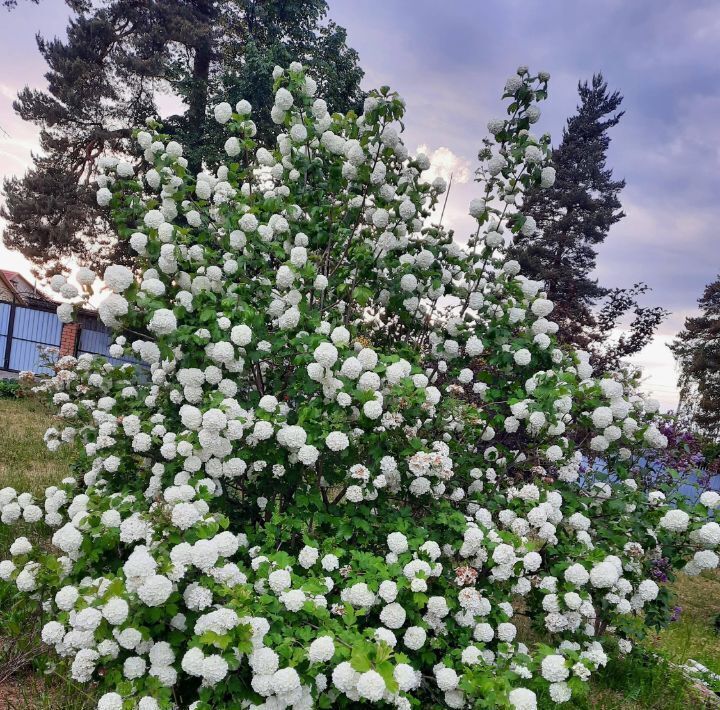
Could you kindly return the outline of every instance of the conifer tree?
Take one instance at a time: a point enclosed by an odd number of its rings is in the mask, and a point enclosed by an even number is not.
[[[591,275],[596,266],[597,249],[607,238],[610,228],[624,217],[619,197],[626,181],[614,179],[612,169],[607,167],[607,153],[610,143],[609,131],[618,124],[624,113],[620,108],[623,98],[619,91],[610,92],[601,73],[578,85],[580,101],[576,114],[568,119],[560,145],[553,151],[552,158],[558,177],[548,190],[537,189],[529,191],[524,209],[528,217],[515,243],[513,253],[529,276],[544,281],[547,295],[556,305],[556,320],[565,341],[594,352],[598,365],[604,369],[617,367],[620,359],[637,352],[648,343],[657,326],[667,314],[663,309],[639,306],[638,297],[647,291],[646,284],[638,283],[629,288],[606,288]],[[630,333],[619,341],[608,341],[614,327],[631,313]]]
[[[720,275],[707,286],[698,302],[701,311],[701,315],[686,318],[684,328],[670,347],[677,360],[680,371],[679,384],[681,391],[680,413],[703,432],[716,439],[720,439]]]
[[[252,102],[259,139],[267,137],[272,125],[270,110],[273,103],[271,74],[275,65],[285,65],[298,56],[323,79],[320,87],[332,110],[347,110],[361,104],[361,73],[356,52],[346,46],[346,30],[325,19],[328,4],[323,0],[131,0],[104,0],[100,3],[66,0],[72,12],[66,40],[37,38],[38,48],[47,63],[47,91],[24,87],[13,106],[20,116],[40,128],[40,150],[26,176],[5,180],[3,216],[8,222],[4,237],[6,246],[21,251],[43,274],[58,271],[69,258],[97,268],[115,260],[127,263],[127,250],[95,203],[92,183],[101,156],[130,154],[131,128],[158,114],[165,93],[181,100],[182,110],[164,120],[165,130],[184,145],[192,173],[217,164],[225,140],[207,108],[223,100],[244,98]],[[10,9],[18,3],[6,0],[3,4]]]

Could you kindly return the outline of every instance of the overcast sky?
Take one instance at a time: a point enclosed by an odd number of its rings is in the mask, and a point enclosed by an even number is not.
[[[465,207],[478,191],[471,178],[486,122],[501,113],[500,93],[505,80],[520,63],[551,72],[550,92],[538,130],[550,132],[557,143],[565,120],[577,106],[577,81],[602,70],[611,88],[624,94],[625,117],[613,131],[608,164],[628,185],[620,197],[627,217],[614,227],[599,254],[597,276],[605,286],[629,286],[643,280],[653,288],[645,303],[661,305],[673,312],[652,344],[637,359],[648,371],[647,385],[668,408],[676,402],[674,365],[666,344],[696,308],[696,298],[720,270],[717,229],[720,219],[720,2],[711,0],[457,0],[330,0],[330,17],[348,29],[349,44],[357,49],[366,75],[364,88],[388,84],[402,94],[407,104],[405,141],[412,151],[423,145],[439,170],[456,173],[446,220],[463,239],[470,226]],[[67,11],[61,0],[43,0],[39,7],[26,3],[10,14],[0,10],[0,46],[4,47],[0,76],[0,125],[10,136],[0,136],[0,175],[24,173],[36,142],[36,131],[13,115],[11,101],[22,85],[43,86],[44,64],[35,46],[34,33],[63,36]],[[0,267],[22,266],[17,256],[1,250]]]

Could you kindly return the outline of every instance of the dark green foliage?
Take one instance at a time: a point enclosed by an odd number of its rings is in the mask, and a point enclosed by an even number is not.
[[[648,289],[641,282],[628,289],[608,289],[591,276],[596,266],[597,247],[605,241],[611,227],[623,217],[619,195],[626,181],[613,179],[613,172],[605,163],[610,141],[609,130],[618,124],[624,112],[619,110],[623,98],[619,92],[609,92],[602,74],[595,74],[590,82],[581,82],[578,86],[580,101],[576,114],[568,119],[560,145],[553,151],[552,160],[558,176],[551,189],[529,190],[523,212],[535,220],[538,230],[531,236],[518,234],[512,254],[521,264],[524,275],[545,282],[548,296],[555,304],[552,318],[559,323],[561,338],[577,346],[595,351],[595,363],[604,369],[616,367],[619,360],[642,349],[666,314],[663,309],[639,307],[638,297]],[[606,341],[613,328],[630,313],[633,317],[629,335],[619,343],[611,345]]]
[[[581,102],[575,115],[568,119],[560,145],[552,152],[553,164],[557,172],[556,183],[548,190],[532,190],[527,196],[525,213],[535,219],[539,232],[532,236],[519,235],[517,252],[525,274],[545,281],[549,298],[556,303],[556,313],[566,318],[580,314],[588,315],[590,308],[607,291],[589,276],[595,267],[597,246],[604,241],[611,226],[624,216],[618,196],[625,184],[624,180],[613,180],[612,170],[606,167],[606,154],[610,141],[608,130],[617,124],[624,112],[617,112],[623,98],[617,91],[609,94],[603,76],[597,73],[590,82],[580,83],[578,87]]]
[[[681,390],[681,413],[710,437],[720,441],[720,275],[707,286],[698,302],[701,312],[699,316],[686,318],[684,327],[670,347],[677,360],[680,372],[679,383]]]
[[[126,246],[117,240],[103,213],[97,209],[92,181],[98,157],[107,153],[129,153],[131,128],[158,114],[158,106],[167,94],[181,99],[183,111],[164,121],[167,133],[183,144],[192,173],[217,163],[225,139],[212,117],[212,106],[221,101],[250,100],[259,135],[266,138],[270,127],[272,69],[297,60],[312,68],[310,73],[323,78],[319,88],[331,110],[345,111],[360,104],[362,97],[357,53],[346,45],[346,30],[325,19],[327,8],[326,0],[104,0],[100,3],[65,0],[73,14],[67,29],[67,40],[37,38],[38,47],[48,66],[48,91],[23,88],[13,106],[20,116],[40,127],[41,154],[24,177],[5,180],[5,205],[1,213],[8,222],[4,239],[7,247],[19,250],[46,274],[59,270],[69,257],[99,269],[111,262],[125,262]],[[18,3],[5,0],[4,5],[10,9]]]
[[[20,386],[18,381],[13,379],[0,379],[0,398],[17,398]]]

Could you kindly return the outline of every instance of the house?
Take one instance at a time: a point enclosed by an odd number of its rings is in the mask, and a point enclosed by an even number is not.
[[[0,301],[8,302],[12,303],[13,302],[24,304],[24,301],[20,295],[20,293],[10,280],[5,274],[15,272],[8,272],[0,271]]]
[[[26,278],[18,272],[6,270],[0,270],[0,300],[25,306],[34,307],[44,310],[52,310],[56,309],[59,303],[45,294],[40,290]]]

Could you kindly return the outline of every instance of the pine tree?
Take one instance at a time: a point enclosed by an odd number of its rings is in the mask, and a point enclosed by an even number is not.
[[[680,412],[703,432],[710,436],[720,440],[720,275],[707,286],[698,302],[701,311],[701,315],[686,318],[684,327],[670,347],[677,360],[680,371],[679,384],[681,391]]]
[[[596,266],[597,247],[605,241],[611,227],[624,217],[619,197],[626,181],[613,179],[613,170],[607,167],[607,153],[610,143],[609,130],[618,124],[625,111],[619,111],[623,98],[619,92],[610,92],[602,74],[598,73],[591,80],[578,83],[580,102],[576,114],[568,119],[560,145],[552,153],[553,162],[558,177],[550,189],[529,191],[524,209],[531,219],[525,229],[517,236],[513,252],[526,274],[545,283],[548,296],[556,305],[553,315],[560,326],[564,341],[593,352],[596,365],[602,369],[615,369],[623,358],[638,352],[649,342],[656,328],[668,313],[663,308],[639,306],[638,298],[649,289],[644,283],[637,283],[629,288],[606,288],[591,276]],[[618,340],[610,338],[616,327],[630,316],[629,333]]]
[[[93,182],[98,159],[107,154],[130,154],[130,128],[157,114],[159,101],[165,93],[181,99],[185,110],[164,120],[165,130],[184,145],[191,172],[216,165],[225,139],[207,110],[221,99],[246,98],[253,104],[259,138],[267,137],[271,126],[271,74],[275,64],[286,66],[295,58],[323,79],[320,87],[332,110],[346,110],[360,105],[362,94],[358,86],[363,74],[355,51],[347,47],[345,29],[325,20],[326,0],[104,0],[100,5],[80,0],[66,0],[73,14],[67,29],[67,40],[37,38],[38,48],[48,65],[48,91],[24,88],[13,106],[22,118],[40,127],[40,152],[25,177],[12,177],[4,182],[5,205],[1,213],[8,223],[4,236],[6,247],[19,250],[45,274],[60,270],[70,257],[99,269],[110,261],[127,262],[127,250],[95,203]],[[2,4],[11,9],[17,2],[7,0]]]
[[[623,98],[618,92],[610,93],[601,74],[595,74],[590,82],[579,83],[580,104],[575,115],[568,119],[560,145],[553,152],[553,164],[557,172],[557,179],[549,190],[534,190],[528,195],[525,207],[527,214],[535,220],[537,231],[529,235],[519,234],[517,253],[521,264],[528,274],[545,282],[549,298],[556,303],[556,318],[576,321],[579,314],[587,321],[593,304],[607,292],[590,275],[596,264],[596,247],[604,241],[611,226],[624,216],[618,196],[625,184],[624,180],[613,180],[612,169],[606,168],[606,155],[610,141],[608,130],[617,125],[624,112],[617,112]]]

